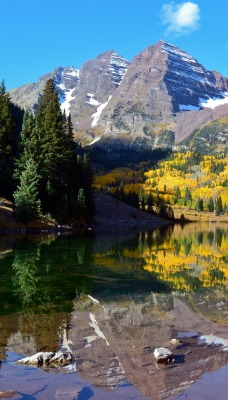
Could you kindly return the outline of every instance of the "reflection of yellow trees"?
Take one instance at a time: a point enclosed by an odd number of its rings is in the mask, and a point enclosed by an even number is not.
[[[158,230],[151,233],[140,235],[137,246],[132,247],[126,246],[120,249],[107,252],[107,254],[96,254],[96,262],[114,270],[130,270],[133,266],[137,269],[144,269],[144,271],[150,272],[160,280],[168,283],[173,290],[183,290],[187,291],[194,290],[198,288],[209,288],[221,286],[226,286],[226,282],[228,277],[228,230],[213,227],[210,231],[207,226],[201,228],[200,225],[191,224],[184,227],[176,226],[167,230],[162,233]]]
[[[200,287],[211,287],[219,285],[224,285],[228,275],[228,250],[227,231],[217,230],[210,232],[207,231],[189,234],[187,226],[181,233],[178,227],[174,229],[174,234],[168,241],[166,240],[158,247],[156,243],[149,248],[146,247],[142,255],[145,261],[144,269],[148,271],[157,273],[160,279],[167,281],[172,285],[173,289],[191,290]]]

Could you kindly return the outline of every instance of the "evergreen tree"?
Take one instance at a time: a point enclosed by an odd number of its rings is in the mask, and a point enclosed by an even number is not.
[[[207,209],[209,212],[213,212],[214,210],[214,203],[212,197],[210,197],[207,203]]]
[[[83,188],[84,190],[85,200],[85,204],[88,212],[88,216],[92,216],[95,212],[95,207],[94,205],[92,191],[93,175],[91,167],[89,158],[87,154],[84,154],[82,159],[79,157],[77,157],[77,162],[78,178],[79,176],[78,182],[79,188]]]
[[[136,192],[134,191],[129,191],[125,196],[123,200],[127,202],[126,203],[131,205],[132,206],[136,208],[139,208],[139,198]]]
[[[141,210],[145,210],[145,193],[143,188],[141,186],[139,196],[139,205]]]
[[[184,205],[188,205],[186,204],[190,201],[192,201],[192,197],[190,189],[187,187],[186,187],[184,195]]]
[[[215,214],[218,216],[222,214],[223,214],[223,208],[221,196],[218,196],[217,200],[216,198],[215,207]]]
[[[51,79],[47,81],[35,120],[34,139],[37,151],[37,159],[38,171],[40,175],[39,192],[43,207],[45,212],[49,212],[55,217],[61,221],[63,221],[76,212],[77,196],[79,188],[77,162],[75,150],[75,145],[73,139],[73,129],[70,117],[66,118],[66,114],[62,115],[57,92],[53,80]]]
[[[176,203],[177,201],[178,203],[178,201],[181,197],[181,195],[180,190],[178,185],[175,190]]]
[[[153,209],[154,201],[153,196],[151,192],[152,191],[150,191],[147,198],[147,210],[149,213],[153,213]]]
[[[63,193],[60,194],[61,178],[62,172],[64,171],[63,160],[63,141],[64,125],[60,107],[58,97],[53,80],[49,79],[46,83],[42,98],[37,111],[35,122],[34,139],[36,143],[37,157],[38,170],[41,178],[40,180],[39,187],[40,197],[45,211],[49,210],[54,215],[56,215],[57,210],[61,208],[61,198]]]
[[[27,161],[31,159],[31,157],[34,157],[34,142],[33,138],[34,122],[34,118],[32,114],[27,111],[24,114],[21,133],[20,135],[19,146],[19,153],[20,157],[15,161],[16,167],[14,177],[18,182],[20,179],[21,174]]]
[[[13,195],[14,196],[15,210],[16,216],[19,220],[23,222],[27,222],[38,217],[41,211],[41,203],[39,199],[38,200],[38,195],[37,186],[39,179],[37,172],[36,166],[33,160],[28,160],[26,163],[25,168],[21,175],[20,184],[17,188]]]
[[[196,209],[199,211],[203,211],[203,199],[199,198],[198,200],[197,198]]]
[[[14,156],[16,151],[15,124],[12,115],[10,99],[9,95],[6,91],[4,80],[3,80],[0,86],[0,195],[8,197],[12,197],[13,185],[12,178],[14,166]]]
[[[88,217],[92,216],[94,212],[93,202],[91,189],[92,181],[92,174],[89,161],[86,155],[82,159],[76,155],[76,147],[73,138],[73,128],[70,115],[62,114],[56,89],[53,80],[49,79],[46,83],[42,99],[41,99],[35,119],[29,113],[25,113],[21,135],[20,144],[20,156],[15,173],[15,176],[18,180],[28,160],[32,160],[36,167],[38,179],[36,182],[38,191],[38,197],[41,201],[42,209],[44,213],[49,213],[60,222],[65,222],[71,217],[78,216],[79,207],[78,206],[78,200],[81,205],[81,191],[79,197],[79,190],[83,191],[85,207]]]
[[[77,200],[78,214],[79,217],[85,217],[86,211],[85,197],[84,190],[83,188],[80,188],[78,194]]]
[[[158,216],[162,218],[173,219],[174,217],[174,213],[172,207],[167,205],[162,198],[158,198],[156,206],[156,212]]]

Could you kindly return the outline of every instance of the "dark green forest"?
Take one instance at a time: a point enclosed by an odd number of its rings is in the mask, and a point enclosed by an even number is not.
[[[60,222],[68,222],[73,218],[91,222],[94,214],[94,207],[91,188],[93,177],[89,159],[86,153],[81,156],[73,139],[73,128],[70,117],[61,112],[58,95],[54,83],[52,79],[47,81],[35,116],[27,111],[24,112],[12,104],[3,81],[0,87],[0,196],[13,200],[16,218],[24,223],[36,218],[41,214],[50,216]]]

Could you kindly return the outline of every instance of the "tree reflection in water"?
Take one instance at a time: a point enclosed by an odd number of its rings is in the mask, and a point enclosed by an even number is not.
[[[158,278],[168,283],[172,290],[190,291],[202,288],[218,288],[225,289],[228,275],[228,230],[219,228],[215,226],[203,226],[192,224],[183,227],[175,225],[170,236],[170,230],[165,230],[151,233],[152,237],[151,240],[152,244],[149,248],[144,241],[144,249],[141,242],[139,251],[145,262],[144,269],[153,273],[158,273]]]
[[[33,302],[35,295],[36,297],[38,283],[40,278],[37,275],[37,263],[40,258],[40,245],[38,245],[37,248],[31,250],[25,253],[16,253],[13,262],[12,267],[15,272],[15,276],[13,277],[13,281],[15,288],[15,293],[19,298],[23,307],[29,306]]]
[[[156,327],[152,316],[164,319],[164,313],[174,309],[174,299],[179,297],[190,304],[213,321],[227,321],[227,306],[228,302],[226,289],[228,272],[228,229],[210,225],[191,224],[184,226],[177,225],[150,232],[144,232],[127,237],[119,234],[115,236],[92,236],[31,240],[21,239],[14,243],[13,251],[1,259],[0,278],[0,318],[0,342],[5,343],[17,352],[26,354],[28,346],[32,352],[49,350],[57,351],[61,327],[66,326],[70,333],[75,333],[75,342],[77,342],[80,327],[87,338],[88,332],[84,331],[86,312],[101,313],[114,305],[113,315],[117,315],[115,329],[119,331],[121,319],[124,327],[129,320],[129,330],[137,327],[142,318],[141,331],[148,325],[150,330]],[[91,329],[91,319],[87,320],[88,329]],[[81,317],[81,326],[79,322],[79,313]]]
[[[13,254],[11,282],[13,282],[14,302],[7,293],[2,297],[1,302],[10,303],[18,310],[32,307],[38,310],[48,312],[52,310],[71,311],[73,300],[79,298],[82,293],[89,293],[94,295],[109,296],[126,293],[149,291],[158,292],[169,292],[173,290],[191,291],[202,288],[226,288],[226,279],[228,275],[228,230],[213,226],[209,229],[195,224],[190,224],[184,227],[176,225],[149,232],[143,232],[127,240],[118,236],[109,240],[98,237],[85,236],[74,238],[57,238],[38,241],[21,240],[16,243]],[[5,309],[3,303],[0,308]]]

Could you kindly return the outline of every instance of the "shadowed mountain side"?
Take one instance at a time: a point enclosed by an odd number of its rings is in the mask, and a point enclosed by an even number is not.
[[[96,229],[111,229],[116,227],[127,228],[131,227],[148,228],[155,228],[163,225],[168,224],[168,221],[146,213],[131,206],[123,202],[105,194],[102,192],[95,191],[94,195],[96,210]]]

